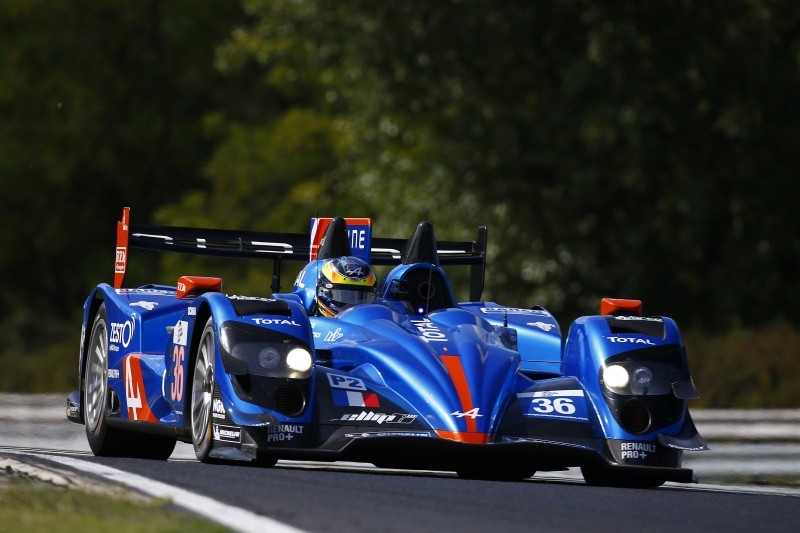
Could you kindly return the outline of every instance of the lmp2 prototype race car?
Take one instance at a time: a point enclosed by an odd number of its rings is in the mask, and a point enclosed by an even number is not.
[[[486,227],[479,228],[475,242],[437,241],[431,223],[421,222],[409,239],[373,238],[370,219],[312,219],[310,234],[273,233],[175,227],[131,225],[128,207],[118,223],[114,286],[102,282],[85,301],[78,372],[78,389],[67,398],[67,418],[83,425],[94,454],[168,459],[177,440],[192,443],[200,462],[239,461],[270,467],[281,459],[367,462],[379,467],[452,471],[465,478],[518,480],[538,472],[579,467],[588,485],[655,487],[667,481],[693,482],[693,471],[681,467],[683,451],[707,449],[688,412],[687,401],[698,396],[689,373],[685,349],[675,322],[667,317],[642,316],[640,300],[602,299],[600,315],[575,319],[564,343],[557,320],[543,307],[517,308],[481,300],[486,268]],[[151,285],[123,289],[130,248],[272,260],[272,294],[249,296],[225,294],[221,278],[181,275],[175,286]],[[470,301],[457,303],[443,265],[464,265],[470,267]],[[280,293],[280,273],[283,260],[307,261],[289,293]],[[373,265],[394,266],[378,285]]]

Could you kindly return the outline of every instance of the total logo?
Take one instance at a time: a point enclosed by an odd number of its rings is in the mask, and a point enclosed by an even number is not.
[[[423,318],[421,319],[412,319],[411,323],[417,328],[425,342],[448,342],[447,336],[429,319]]]
[[[124,347],[127,348],[131,342],[135,327],[135,323],[131,318],[123,323],[114,322],[110,324],[109,342],[112,343],[120,344]]]
[[[654,346],[657,344],[651,340],[642,338],[634,337],[626,337],[610,336],[606,337],[610,342],[615,343],[643,344],[648,345]]]
[[[291,326],[300,327],[300,324],[293,320],[272,318],[250,318],[254,323],[258,325],[286,325]]]

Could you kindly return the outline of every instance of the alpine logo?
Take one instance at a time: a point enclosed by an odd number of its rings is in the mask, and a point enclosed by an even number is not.
[[[483,416],[482,414],[479,414],[479,408],[474,408],[465,412],[456,411],[449,414],[458,418],[462,418],[467,417],[473,419]]]
[[[331,420],[333,421],[356,422],[370,422],[380,424],[386,423],[401,424],[409,424],[415,420],[417,416],[416,415],[396,413],[391,415],[369,411],[362,411],[361,413],[355,414],[344,414],[341,418]]]

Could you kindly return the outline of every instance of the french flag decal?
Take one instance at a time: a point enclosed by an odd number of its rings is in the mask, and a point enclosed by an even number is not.
[[[334,404],[338,406],[345,406],[368,407],[376,408],[380,407],[377,394],[372,392],[367,392],[344,390],[332,390],[333,396]]]

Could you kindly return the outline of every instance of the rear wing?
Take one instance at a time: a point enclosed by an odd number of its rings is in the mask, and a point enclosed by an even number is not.
[[[133,248],[200,255],[273,260],[271,291],[280,292],[281,261],[288,260],[309,262],[312,252],[312,233],[255,232],[234,230],[145,225],[135,225],[131,223],[129,207],[123,207],[121,220],[117,222],[117,237],[114,288],[122,288],[127,267],[129,249]],[[441,265],[466,265],[471,267],[470,286],[470,301],[478,301],[483,290],[485,278],[487,231],[485,226],[480,226],[475,241],[436,241]],[[374,265],[395,265],[401,263],[403,251],[408,240],[395,238],[371,238],[370,249],[370,262]]]

